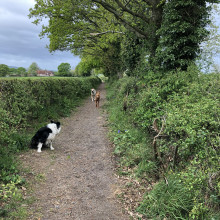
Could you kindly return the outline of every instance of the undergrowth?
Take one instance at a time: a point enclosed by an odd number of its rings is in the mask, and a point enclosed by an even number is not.
[[[110,136],[115,146],[114,152],[118,157],[120,162],[120,166],[130,168],[135,178],[144,179],[157,183],[150,193],[146,191],[145,198],[136,210],[149,219],[219,219],[219,213],[220,192],[219,153],[220,140],[219,133],[220,127],[219,118],[220,112],[219,104],[220,78],[219,74],[202,74],[193,66],[186,71],[176,71],[164,74],[148,72],[143,79],[138,79],[130,77],[125,77],[116,82],[109,83],[107,96],[108,100],[107,108],[109,113],[109,124],[111,129]]]

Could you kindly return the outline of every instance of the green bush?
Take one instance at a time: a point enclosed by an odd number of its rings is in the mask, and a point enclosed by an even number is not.
[[[1,130],[0,137],[0,147],[1,155],[6,155],[1,157],[0,168],[1,168],[0,175],[1,173],[0,180],[4,179],[2,171],[6,170],[6,174],[10,170],[10,166],[8,164],[12,163],[13,159],[13,154],[28,147],[31,135],[24,135],[25,129],[33,127],[33,123],[37,126],[45,124],[48,120],[53,119],[55,120],[63,116],[67,116],[71,111],[79,102],[80,98],[81,99],[90,93],[90,88],[95,87],[101,82],[97,77],[80,78],[67,78],[55,77],[53,78],[9,78],[11,79],[4,78],[0,79],[0,125]],[[14,173],[13,168],[11,173]]]
[[[177,183],[177,189],[183,187],[183,190],[176,194],[172,191],[174,197],[179,197],[179,201],[185,201],[181,210],[188,210],[178,213],[174,208],[172,203],[166,202],[166,208],[160,208],[167,211],[158,212],[154,215],[151,213],[155,212],[152,201],[138,210],[145,214],[150,212],[154,218],[183,219],[209,219],[210,215],[214,219],[218,219],[219,206],[218,208],[220,190],[219,181],[219,135],[220,125],[219,121],[220,109],[219,107],[220,103],[220,74],[202,74],[193,66],[186,71],[177,71],[163,74],[148,72],[143,79],[138,80],[134,78],[125,77],[114,83],[112,83],[108,89],[108,102],[109,120],[112,131],[109,133],[115,146],[115,153],[119,158],[121,166],[134,168],[133,171],[138,178],[150,179],[166,177],[170,183]],[[158,197],[154,204],[155,206],[160,207],[161,205],[159,200],[166,201],[166,187],[159,183],[160,190],[157,188],[152,190],[152,196],[155,192]],[[157,119],[159,130],[163,122],[165,126],[161,136],[156,139],[156,147],[158,155],[156,160],[153,144],[154,137],[158,134],[152,127],[155,119]],[[126,111],[122,108],[126,100]],[[215,178],[211,179],[212,188],[210,186],[210,179],[213,175]],[[123,132],[117,133],[118,129]],[[156,193],[160,191],[160,196]],[[188,197],[190,203],[186,201]]]
[[[132,102],[132,97],[135,97],[138,93],[138,87],[134,78],[125,78],[107,86],[107,98],[108,102],[107,104],[107,108],[109,112],[109,124],[111,127],[110,137],[113,142],[115,146],[114,153],[120,158],[121,164],[121,168],[126,167],[135,167],[138,176],[146,172],[152,175],[152,170],[146,168],[149,162],[149,166],[153,166],[151,161],[152,157],[151,148],[149,141],[148,135],[144,132],[140,131],[138,127],[136,127],[132,117],[131,118],[131,113],[135,107]],[[123,102],[120,100],[124,100],[125,96],[128,107],[127,111],[123,110]],[[142,162],[145,161],[145,163]]]

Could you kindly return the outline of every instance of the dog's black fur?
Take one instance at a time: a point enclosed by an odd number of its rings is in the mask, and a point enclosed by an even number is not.
[[[60,122],[57,122],[51,121],[51,123],[46,126],[39,129],[33,137],[31,141],[31,143],[30,147],[33,148],[37,148],[39,153],[40,151],[41,153],[41,147],[46,147],[49,143],[50,145],[51,150],[53,150],[52,144],[52,140],[55,138],[56,134],[58,134],[60,132],[61,126]]]

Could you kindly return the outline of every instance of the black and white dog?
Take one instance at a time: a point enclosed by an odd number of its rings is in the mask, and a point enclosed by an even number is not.
[[[95,101],[96,91],[93,87],[91,90],[91,98],[92,102]]]
[[[55,150],[54,149],[52,145],[52,142],[57,134],[60,132],[61,128],[60,122],[56,122],[52,121],[48,125],[39,129],[33,137],[31,141],[31,148],[36,148],[38,149],[37,152],[41,152],[41,148],[46,145],[49,145],[51,150]]]

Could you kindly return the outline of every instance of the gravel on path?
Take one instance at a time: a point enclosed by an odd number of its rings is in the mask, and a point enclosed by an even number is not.
[[[92,102],[90,98],[86,99],[82,105],[69,117],[61,120],[62,128],[60,134],[55,138],[53,146],[56,150],[52,151],[48,148],[44,149],[39,153],[35,150],[30,150],[21,157],[25,167],[28,167],[36,175],[35,178],[42,180],[32,183],[34,189],[32,195],[37,200],[29,206],[30,215],[29,219],[52,220],[67,220],[71,219],[78,220],[126,220],[130,218],[123,213],[121,204],[117,201],[116,194],[120,189],[118,181],[114,171],[114,163],[111,150],[110,143],[107,137],[106,117],[102,109],[106,94],[104,84],[101,84],[99,88],[101,93],[100,109],[95,107],[95,102]]]

